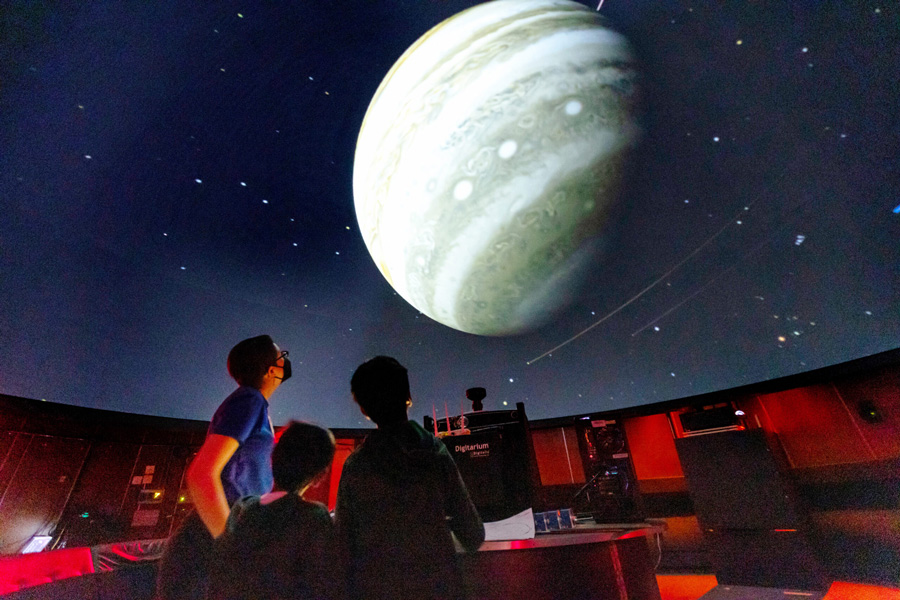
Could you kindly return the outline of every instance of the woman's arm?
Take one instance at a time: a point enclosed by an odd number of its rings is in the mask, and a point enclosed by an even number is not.
[[[209,434],[197,455],[188,468],[186,476],[187,486],[198,514],[214,538],[219,537],[224,530],[230,510],[226,498],[221,478],[222,471],[239,446],[239,442],[234,438],[217,434]]]

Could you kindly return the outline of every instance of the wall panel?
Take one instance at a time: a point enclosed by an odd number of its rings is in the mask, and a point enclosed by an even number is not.
[[[129,478],[130,483],[119,516],[129,525],[125,540],[148,539],[166,537],[169,532],[171,520],[167,517],[173,513],[178,489],[177,483],[167,489],[167,475],[170,469],[183,468],[182,461],[173,456],[173,450],[177,447],[158,445],[142,445]],[[159,501],[153,501],[150,494],[151,490],[162,490]]]
[[[98,544],[113,539],[119,539],[124,533],[128,524],[121,519],[119,513],[130,485],[130,477],[140,448],[139,444],[128,444],[112,442],[94,442],[86,459],[84,467],[74,488],[65,515],[67,542],[69,546]]]
[[[532,430],[532,438],[541,484],[545,486],[578,484],[586,481],[575,429],[574,427],[555,427],[551,428]]]
[[[0,502],[0,553],[15,553],[20,551],[34,535],[47,535],[55,529],[88,451],[89,444],[86,440],[41,436],[33,436]]]
[[[29,434],[24,434],[13,431],[5,431],[0,438],[0,499],[3,496],[9,483],[12,479],[21,459],[25,452],[33,436]]]
[[[626,419],[624,425],[634,466],[638,480],[659,479],[685,477],[677,453],[674,440],[667,416],[663,413],[652,415]]]
[[[856,377],[835,382],[835,388],[847,406],[853,420],[877,460],[884,460],[900,457],[900,371],[889,370],[870,377]],[[861,418],[860,409],[865,409],[867,403],[875,409],[880,422],[871,422]]]
[[[771,423],[772,432],[777,434],[793,468],[816,467],[868,461],[875,458],[833,385],[823,384],[757,396],[767,417],[760,421],[765,424]]]

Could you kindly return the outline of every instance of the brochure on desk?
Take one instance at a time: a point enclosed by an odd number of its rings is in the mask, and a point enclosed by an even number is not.
[[[509,518],[498,521],[484,523],[485,531],[485,541],[505,541],[531,539],[535,538],[535,532],[533,512],[531,508],[529,508]]]

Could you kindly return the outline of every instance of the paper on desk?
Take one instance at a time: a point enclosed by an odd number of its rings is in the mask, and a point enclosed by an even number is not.
[[[498,521],[484,523],[486,541],[514,540],[531,539],[535,537],[534,519],[532,509],[528,508],[514,516]]]

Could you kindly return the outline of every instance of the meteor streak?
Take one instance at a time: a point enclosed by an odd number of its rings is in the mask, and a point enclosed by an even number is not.
[[[537,357],[526,362],[526,366],[534,363],[568,344],[604,322],[638,299],[668,277],[689,260],[720,235],[734,223],[741,214],[749,210],[753,203],[752,202],[740,210],[736,216],[728,221],[725,225],[673,267],[637,294],[620,306],[577,334],[560,344]]]

